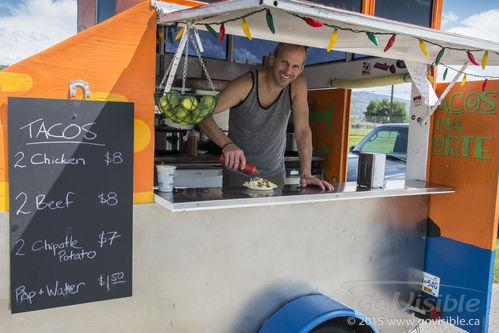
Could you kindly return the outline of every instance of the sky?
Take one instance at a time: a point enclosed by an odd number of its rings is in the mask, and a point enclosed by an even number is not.
[[[39,52],[75,34],[77,29],[76,17],[77,13],[77,0],[0,0],[0,65],[7,65],[12,64]],[[499,2],[491,0],[443,0],[442,30],[492,40],[499,42]],[[395,88],[395,95],[399,97],[406,96],[409,84],[405,84]],[[486,69],[489,75],[499,76],[499,67]],[[483,70],[475,66],[467,71],[471,73],[484,74]],[[390,95],[391,87],[377,89],[378,93]],[[439,70],[438,82],[442,81],[443,70]],[[468,77],[468,81],[479,78]]]

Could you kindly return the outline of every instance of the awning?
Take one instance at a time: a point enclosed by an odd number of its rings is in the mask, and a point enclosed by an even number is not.
[[[217,32],[223,22],[226,34],[246,36],[242,26],[243,17],[246,20],[251,36],[255,38],[298,44],[326,49],[330,42],[332,33],[337,29],[337,40],[334,45],[333,50],[429,64],[434,63],[441,49],[446,48],[439,62],[448,65],[462,65],[466,62],[470,62],[468,51],[475,57],[478,62],[482,61],[485,51],[489,51],[487,65],[499,65],[499,43],[437,30],[339,9],[319,4],[296,0],[228,0],[173,12],[169,9],[160,9],[166,4],[155,1],[151,2],[159,9],[158,23],[168,25],[176,22],[181,25],[191,21],[197,29],[206,30],[206,23]],[[313,27],[306,22],[307,17],[323,24],[319,27]],[[267,19],[269,10],[276,33],[271,32]],[[396,35],[393,46],[384,52],[385,48],[392,35]],[[374,35],[379,43],[377,47],[370,39],[367,33]],[[421,40],[427,50],[429,57],[424,54],[420,45]]]

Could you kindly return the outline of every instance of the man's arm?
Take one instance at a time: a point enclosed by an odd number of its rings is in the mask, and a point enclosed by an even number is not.
[[[223,148],[222,150],[225,156],[225,165],[229,168],[237,170],[239,167],[244,168],[246,163],[244,152],[228,138],[226,134],[218,127],[212,116],[206,119],[197,125],[214,143]],[[246,73],[235,79],[227,85],[227,87],[220,92],[217,105],[214,111],[214,114],[224,111],[240,103],[249,93],[252,87],[252,78],[250,73]]]
[[[292,84],[292,88],[291,90],[293,94],[292,98],[293,116],[295,135],[300,161],[300,167],[301,171],[300,178],[300,184],[303,188],[310,184],[318,186],[323,190],[333,190],[332,185],[325,181],[312,177],[311,173],[312,151],[312,136],[309,124],[309,111],[307,99],[307,86],[305,77],[301,74]]]

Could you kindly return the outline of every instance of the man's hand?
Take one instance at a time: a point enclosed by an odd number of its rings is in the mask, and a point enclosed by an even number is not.
[[[323,191],[334,191],[334,187],[328,182],[310,176],[308,177],[304,177],[300,179],[300,186],[302,187],[306,187],[309,185],[314,185],[319,187]]]
[[[236,144],[232,143],[230,143],[223,148],[222,151],[225,157],[225,165],[226,167],[234,170],[243,169],[246,165],[246,159],[243,151]]]

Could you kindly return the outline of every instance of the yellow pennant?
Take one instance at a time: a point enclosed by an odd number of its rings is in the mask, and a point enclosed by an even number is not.
[[[327,48],[327,52],[329,52],[334,46],[337,40],[338,32],[338,31],[339,30],[335,29],[331,36],[329,44]]]
[[[423,40],[421,39],[419,39],[419,45],[422,51],[425,55],[427,57],[429,57],[429,55],[425,44]]]
[[[249,30],[249,26],[245,18],[243,18],[242,21],[242,28],[245,34],[248,38],[248,39],[252,40],[252,37]]]
[[[429,73],[427,73],[427,76],[430,81],[430,82],[434,83],[434,80],[431,74]]]
[[[185,29],[185,26],[181,28],[181,29],[177,34],[175,38],[175,40],[178,40],[182,35]]]

